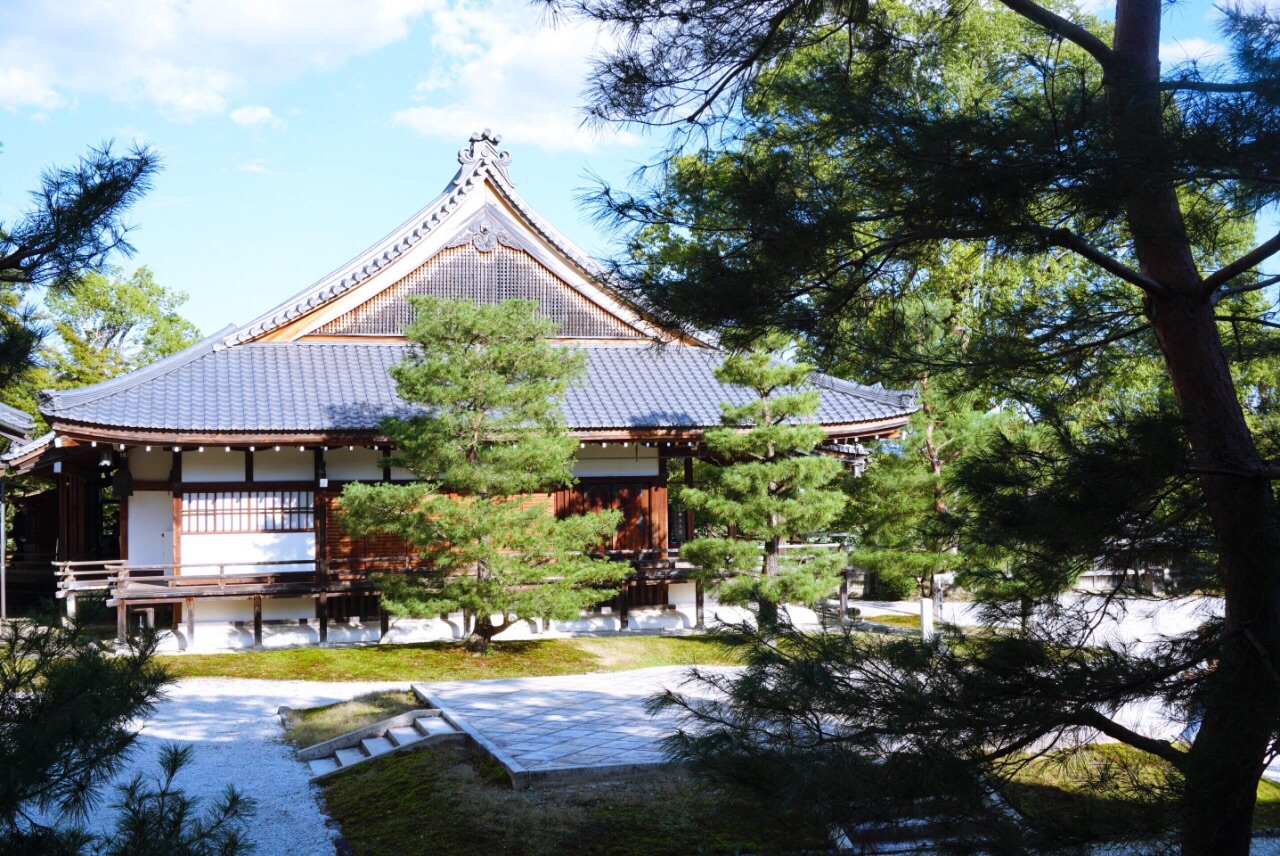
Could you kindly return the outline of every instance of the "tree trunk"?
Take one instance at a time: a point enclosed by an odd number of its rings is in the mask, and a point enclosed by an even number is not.
[[[1186,786],[1183,837],[1183,856],[1248,854],[1256,789],[1280,704],[1280,690],[1272,664],[1280,660],[1280,533],[1271,483],[1261,476],[1244,474],[1261,464],[1233,386],[1208,299],[1149,300],[1149,313],[1170,370],[1197,466],[1220,471],[1201,474],[1200,479],[1217,537],[1225,599],[1225,626],[1201,725],[1184,768]]]
[[[1243,856],[1249,852],[1256,788],[1280,705],[1280,686],[1272,664],[1280,661],[1280,524],[1271,483],[1261,475],[1261,462],[1242,410],[1203,282],[1192,253],[1162,135],[1163,104],[1158,86],[1161,0],[1121,0],[1117,7],[1112,66],[1106,71],[1117,158],[1117,186],[1142,273],[1161,287],[1147,292],[1145,308],[1167,366],[1216,535],[1225,600],[1225,626],[1198,733],[1183,767],[1186,787],[1182,839],[1183,856]]]
[[[777,577],[780,564],[780,539],[774,538],[764,541],[763,577],[757,589],[758,619],[760,627],[776,627],[778,620],[778,604],[769,588],[769,583]]]
[[[495,627],[489,615],[477,614],[471,634],[467,637],[466,646],[469,651],[480,654],[486,654],[491,650],[493,637],[504,628]]]

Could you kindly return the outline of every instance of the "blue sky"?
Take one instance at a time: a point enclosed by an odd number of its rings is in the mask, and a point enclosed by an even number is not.
[[[489,127],[504,135],[518,189],[534,207],[593,255],[607,254],[610,240],[576,199],[596,174],[616,184],[654,157],[663,140],[631,131],[591,131],[580,127],[580,94],[588,58],[602,37],[587,25],[549,27],[536,8],[520,0],[166,0],[4,0],[0,12],[0,218],[10,222],[26,205],[26,195],[46,166],[70,163],[92,143],[145,141],[164,155],[166,166],[154,189],[133,212],[135,256],[121,265],[149,265],[160,283],[190,293],[187,315],[207,333],[250,318],[312,283],[397,225],[436,195],[454,174],[456,153],[473,130]],[[1212,58],[1219,50],[1210,2],[1185,0],[1166,12],[1164,58]]]

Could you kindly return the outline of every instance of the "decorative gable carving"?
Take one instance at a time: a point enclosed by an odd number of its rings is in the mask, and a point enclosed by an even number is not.
[[[537,301],[541,315],[559,323],[559,337],[582,339],[641,339],[646,337],[573,290],[527,252],[491,219],[480,217],[448,247],[388,289],[316,330],[316,334],[348,336],[401,336],[414,311],[406,298],[417,295],[463,298],[480,303],[494,303],[509,299],[525,299]]]
[[[479,252],[490,252],[500,244],[515,249],[527,249],[524,245],[515,238],[486,212],[474,221],[457,237],[446,245],[449,249],[471,243]]]

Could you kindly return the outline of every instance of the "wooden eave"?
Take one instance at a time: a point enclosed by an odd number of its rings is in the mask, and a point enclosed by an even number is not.
[[[236,447],[281,445],[380,446],[388,444],[388,438],[377,432],[212,432],[135,429],[64,422],[56,422],[51,426],[64,445],[87,444],[93,442],[132,445],[229,446]],[[661,428],[589,428],[570,430],[570,434],[582,442],[662,441],[698,441],[710,426]],[[903,416],[871,422],[822,425],[829,437],[868,439],[895,435],[908,420]]]

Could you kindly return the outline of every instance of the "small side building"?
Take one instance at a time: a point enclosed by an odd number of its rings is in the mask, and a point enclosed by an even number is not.
[[[53,559],[63,595],[105,590],[122,623],[145,620],[176,628],[179,644],[253,644],[280,643],[406,636],[411,622],[388,623],[369,579],[370,571],[410,566],[418,560],[405,543],[347,536],[335,516],[335,502],[346,482],[411,480],[412,473],[379,465],[391,450],[378,425],[405,407],[388,372],[405,354],[410,295],[430,294],[493,302],[509,298],[534,299],[560,329],[555,341],[587,352],[588,374],[563,403],[567,423],[580,441],[574,488],[529,498],[556,514],[614,507],[625,518],[606,551],[635,570],[621,595],[581,625],[614,628],[639,623],[641,608],[659,615],[694,606],[694,584],[683,580],[677,556],[690,522],[667,507],[667,472],[700,454],[702,431],[719,423],[721,401],[746,401],[750,392],[720,384],[713,374],[723,357],[714,342],[663,328],[607,286],[601,268],[521,200],[509,175],[511,157],[486,130],[459,153],[459,169],[442,194],[380,241],[328,276],[243,326],[229,327],[179,354],[118,378],[78,390],[43,393],[39,406],[52,431],[13,448],[2,458],[9,473],[46,473],[56,481],[57,529]],[[916,407],[912,396],[815,374],[811,382],[822,392],[818,418],[830,438],[828,453],[860,449],[858,441],[893,435]],[[459,622],[443,619],[414,633],[456,635]]]

